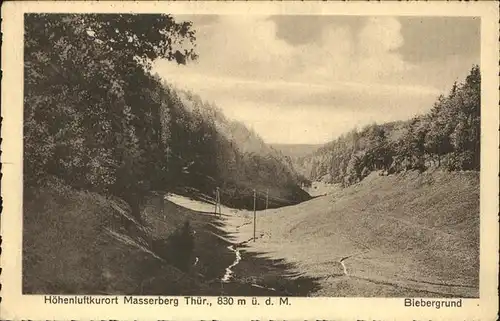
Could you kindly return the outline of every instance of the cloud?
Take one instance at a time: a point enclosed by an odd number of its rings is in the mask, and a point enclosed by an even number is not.
[[[319,37],[312,42],[292,44],[277,36],[276,21],[266,16],[236,15],[232,16],[220,16],[199,28],[197,32],[197,50],[200,57],[198,62],[182,67],[163,61],[156,61],[154,70],[162,77],[177,86],[192,90],[204,99],[216,102],[228,116],[251,125],[267,142],[324,142],[349,129],[368,123],[408,118],[431,107],[434,99],[441,92],[409,76],[418,70],[418,66],[406,62],[396,50],[404,44],[399,21],[392,17],[367,18],[358,29],[334,23],[325,25]]]
[[[331,24],[322,30],[319,42],[303,44],[294,46],[277,36],[276,23],[267,16],[237,15],[231,16],[220,16],[214,23],[198,29],[197,42],[197,49],[200,55],[199,61],[190,69],[214,75],[228,75],[262,80],[275,79],[307,80],[316,83],[325,83],[333,79],[355,81],[372,81],[383,75],[404,69],[405,65],[401,58],[393,51],[402,45],[399,22],[393,18],[369,18],[358,34],[353,34],[350,28]]]
[[[221,16],[216,23],[206,27],[198,32],[198,49],[200,56],[199,63],[193,68],[212,74],[233,75],[243,77],[253,77],[264,76],[270,72],[277,73],[282,72],[288,66],[284,63],[290,56],[292,47],[288,45],[285,41],[276,39],[275,25],[264,16],[251,16],[238,15],[234,16]]]

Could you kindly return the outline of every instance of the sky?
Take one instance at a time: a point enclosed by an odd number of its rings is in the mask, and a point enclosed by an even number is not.
[[[480,22],[478,18],[466,17],[392,17],[350,16],[326,16],[185,15],[173,17],[180,21],[192,21],[196,34],[196,51],[199,56],[197,61],[182,65],[163,60],[155,61],[153,71],[178,88],[188,89],[220,107],[228,118],[241,121],[254,130],[268,143],[297,144],[314,144],[325,143],[354,128],[360,128],[368,124],[407,119],[430,110],[438,95],[449,91],[454,81],[463,81],[473,64],[480,63]]]

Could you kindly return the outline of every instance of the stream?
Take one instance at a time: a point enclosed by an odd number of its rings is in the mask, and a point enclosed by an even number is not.
[[[344,260],[347,258],[343,258],[339,261],[341,265],[342,266],[344,275],[348,276],[349,275],[347,271],[347,269],[344,263]]]
[[[233,272],[231,269],[237,265],[241,260],[241,254],[238,248],[236,248],[232,245],[231,245],[227,247],[230,251],[234,252],[236,257],[234,262],[229,266],[227,267],[225,271],[226,271],[225,274],[221,280],[222,282],[227,283],[229,282],[233,274]]]
[[[242,282],[237,280],[232,277],[234,272],[232,269],[242,261],[242,255],[237,245],[241,245],[242,243],[236,245],[230,245],[226,248],[231,251],[235,254],[235,258],[234,262],[225,269],[225,273],[221,280],[222,283],[233,283],[231,282],[242,283],[248,285],[252,287],[261,289],[274,292],[277,290],[272,287],[260,285],[253,282],[244,281]],[[243,243],[249,242],[247,241]]]

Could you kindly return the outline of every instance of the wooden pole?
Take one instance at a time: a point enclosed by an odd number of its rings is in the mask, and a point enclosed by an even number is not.
[[[253,193],[253,204],[254,220],[253,239],[254,243],[256,239],[256,191],[254,188]]]
[[[215,196],[215,206],[214,215],[217,215],[218,198],[218,188],[217,186],[215,193],[214,192]]]
[[[161,193],[161,205],[162,215],[164,220],[166,219],[165,212],[165,194],[163,193]]]
[[[268,209],[268,205],[269,201],[268,203],[269,199],[269,189],[267,189],[266,192],[266,210]]]
[[[219,216],[221,216],[221,201],[220,194],[220,190],[221,189],[217,188],[217,196],[218,200],[219,212]]]

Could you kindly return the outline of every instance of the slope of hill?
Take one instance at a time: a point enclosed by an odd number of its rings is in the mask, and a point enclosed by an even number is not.
[[[307,277],[297,281],[285,277],[288,267],[262,258],[247,259],[245,264],[251,264],[254,268],[271,270],[274,275],[273,279],[283,287],[279,290],[269,290],[263,283],[237,278],[221,287],[221,282],[234,260],[234,253],[227,248],[231,245],[230,237],[221,228],[221,218],[212,214],[213,204],[203,203],[203,207],[192,209],[177,205],[159,193],[150,194],[141,213],[142,222],[137,221],[131,214],[130,206],[117,198],[107,198],[95,193],[84,192],[73,189],[56,180],[50,180],[49,184],[32,195],[25,193],[23,226],[28,233],[23,233],[23,265],[22,292],[26,294],[159,295],[305,295],[317,285]]]
[[[253,189],[269,192],[269,196],[276,200],[268,204],[272,207],[294,204],[309,199],[309,195],[298,186],[307,180],[296,171],[289,158],[285,157],[281,153],[265,143],[259,135],[239,122],[227,119],[220,109],[215,105],[204,101],[197,95],[191,92],[171,88],[172,95],[177,95],[182,103],[182,108],[199,123],[203,124],[211,129],[207,143],[214,146],[208,151],[213,155],[205,155],[214,159],[212,165],[215,169],[213,177],[222,194],[222,201],[231,206],[247,208],[253,205]],[[189,185],[184,182],[184,186],[200,188],[200,185],[192,181]],[[257,202],[258,209],[265,205],[261,202]],[[199,173],[207,172],[201,168],[197,168]],[[210,193],[209,189],[204,188],[201,192]],[[185,154],[184,150],[180,149],[179,154]],[[164,84],[165,87],[170,88],[169,84]],[[201,163],[195,158],[194,162]]]
[[[381,149],[382,152],[386,152],[387,148],[382,150],[381,145],[394,146],[401,140],[410,121],[398,121],[381,124],[375,124],[369,125],[359,131],[356,129],[342,135],[335,140],[323,145],[307,154],[297,157],[293,159],[294,168],[303,175],[313,181],[321,181],[327,183],[335,183],[347,185],[345,179],[347,176],[347,168],[351,159],[358,159],[357,154],[368,153],[372,152],[371,150]],[[367,172],[368,168],[375,169],[375,166],[367,165]],[[388,153],[388,157],[392,159],[392,154]],[[360,177],[362,177],[361,173],[355,173]],[[379,141],[375,138],[380,136]]]
[[[479,174],[475,172],[448,172],[436,171],[420,173],[412,171],[402,174],[383,176],[373,173],[359,183],[337,191],[332,195],[317,198],[295,206],[261,212],[257,220],[258,241],[249,243],[250,251],[262,253],[272,258],[284,258],[288,261],[297,264],[300,270],[308,275],[321,278],[322,289],[314,295],[335,296],[416,296],[431,297],[452,296],[479,297]],[[252,225],[245,225],[236,234],[242,240],[252,234]],[[246,217],[245,221],[250,222],[252,217]]]
[[[243,123],[236,121],[231,121],[226,118],[221,109],[214,104],[208,102],[204,102],[201,97],[190,91],[175,89],[175,90],[179,95],[185,108],[192,113],[199,115],[205,119],[212,121],[218,132],[230,141],[237,145],[240,152],[247,153],[254,153],[264,155],[272,152],[272,149],[267,145],[264,142],[260,136],[246,127]]]
[[[78,191],[56,181],[51,180],[49,184],[32,195],[25,195],[24,199],[23,236],[23,294],[58,294],[149,294],[210,293],[207,284],[195,274],[189,275],[167,262],[155,252],[151,245],[151,227],[136,221],[131,215],[129,207],[120,200],[107,198],[95,193]],[[166,240],[171,231],[161,236]],[[176,229],[178,226],[172,224],[171,228]]]

